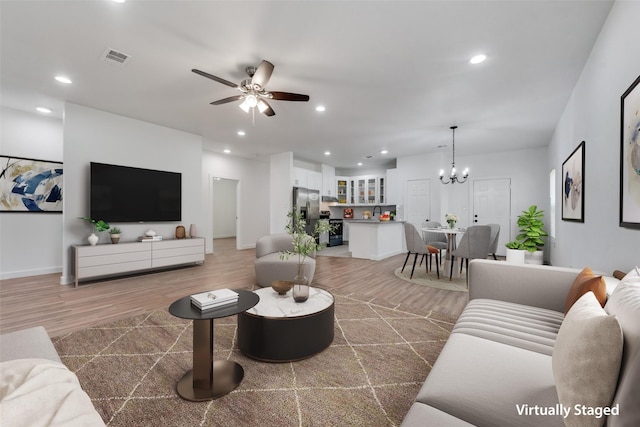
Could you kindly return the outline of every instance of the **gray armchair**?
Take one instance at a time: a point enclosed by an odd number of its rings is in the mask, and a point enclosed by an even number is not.
[[[403,271],[411,254],[415,254],[410,279],[413,277],[418,255],[429,256],[429,263],[430,263],[432,255],[435,255],[437,276],[439,279],[439,250],[432,246],[426,244],[413,224],[406,222],[404,224],[405,239],[408,252],[401,271]],[[425,263],[425,270],[428,271],[427,268],[428,263]]]
[[[487,225],[480,225],[468,227],[461,240],[457,248],[451,252],[450,280],[451,280],[456,256],[464,258],[467,271],[468,271],[468,264],[470,259],[484,259],[488,258],[491,233],[491,227]]]
[[[440,253],[440,259],[442,259],[442,251],[447,249],[447,237],[444,233],[423,231],[423,235],[425,243],[438,249]],[[423,227],[430,228],[441,228],[441,223],[434,221],[426,221]]]
[[[256,243],[256,250],[255,271],[257,284],[262,287],[270,287],[273,281],[286,280],[291,281],[297,275],[298,257],[294,255],[289,257],[289,259],[281,260],[279,255],[280,251],[293,250],[293,237],[286,233],[261,236]],[[308,255],[304,262],[304,273],[311,285],[315,271],[316,262],[315,253]]]
[[[491,228],[490,241],[489,249],[488,253],[492,255],[494,260],[497,260],[496,254],[497,250],[498,242],[499,241],[500,225],[498,224],[489,224],[487,225]]]

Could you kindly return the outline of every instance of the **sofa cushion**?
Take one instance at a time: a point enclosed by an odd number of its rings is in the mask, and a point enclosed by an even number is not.
[[[436,426],[459,427],[473,427],[473,425],[444,412],[423,403],[416,402],[411,407],[402,422],[401,427],[415,427]]]
[[[605,311],[616,316],[622,328],[624,343],[622,361],[616,394],[613,401],[612,406],[619,405],[619,415],[608,417],[608,427],[640,426],[640,284],[640,274],[637,267],[622,279],[609,299],[605,307]]]
[[[503,301],[483,299],[476,299],[469,302],[453,329],[453,333],[463,333],[515,346],[551,356],[556,336],[564,317],[562,313],[556,311]]]
[[[567,314],[558,333],[552,357],[552,366],[559,400],[562,405],[572,409],[578,405],[583,405],[588,408],[600,408],[609,407],[615,392],[621,362],[623,341],[621,328],[615,316],[607,314],[592,292],[587,292],[576,301]],[[565,419],[565,426],[570,427],[578,427],[601,426],[606,418],[593,416],[593,414],[582,414],[572,410]]]
[[[566,299],[564,313],[566,315],[571,307],[581,296],[590,291],[592,291],[602,307],[605,305],[607,296],[607,290],[606,283],[602,276],[596,276],[589,267],[585,267],[578,275],[575,279],[570,289]]]
[[[417,396],[416,401],[429,405],[472,424],[480,426],[501,426],[538,427],[542,425],[550,427],[563,425],[562,417],[558,415],[543,415],[534,411],[535,406],[543,408],[555,408],[558,403],[551,366],[551,356],[463,333],[452,333]],[[438,425],[425,421],[424,425]]]

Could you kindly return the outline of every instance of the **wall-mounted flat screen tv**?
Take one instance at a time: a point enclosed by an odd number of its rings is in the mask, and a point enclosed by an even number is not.
[[[148,222],[181,221],[181,173],[154,170],[90,162],[91,185],[90,194],[90,212],[91,218],[111,222]]]

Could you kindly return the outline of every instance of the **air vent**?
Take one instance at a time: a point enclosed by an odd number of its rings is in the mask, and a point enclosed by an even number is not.
[[[367,155],[366,154],[365,159],[370,159],[375,157],[372,155]]]
[[[103,59],[109,61],[115,62],[115,63],[123,65],[130,59],[130,55],[124,53],[113,49],[108,48],[105,52],[103,56]]]

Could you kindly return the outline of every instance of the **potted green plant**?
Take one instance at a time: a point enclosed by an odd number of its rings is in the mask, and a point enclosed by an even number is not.
[[[102,220],[96,220],[86,217],[80,217],[79,219],[85,220],[91,224],[93,229],[92,233],[88,238],[90,245],[95,246],[100,238],[95,234],[98,232],[103,232],[109,230],[110,226],[108,223]]]
[[[544,211],[538,209],[536,205],[532,205],[518,217],[517,224],[520,229],[516,239],[527,253],[525,253],[525,262],[532,264],[543,264],[543,253],[542,251],[544,244],[543,238],[549,236],[543,228],[544,224],[542,220],[544,216]]]
[[[121,236],[121,230],[117,227],[113,227],[108,230],[110,235],[111,242],[114,244],[116,244],[118,243]]]
[[[334,231],[336,226],[330,225],[328,220],[320,220],[316,222],[313,233],[311,235],[306,232],[306,222],[299,211],[287,213],[288,219],[288,223],[286,227],[286,232],[292,236],[292,249],[280,252],[280,258],[284,260],[292,256],[297,256],[298,260],[298,273],[293,280],[293,297],[296,302],[305,302],[309,295],[309,284],[308,280],[304,274],[304,262],[307,256],[324,248],[326,244],[317,242],[315,238],[322,233]]]

